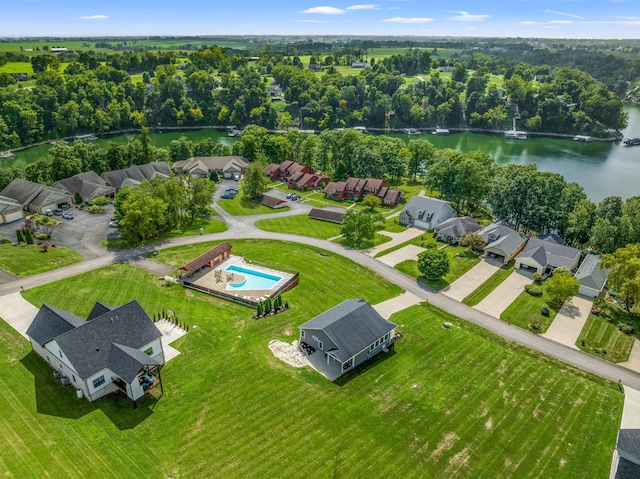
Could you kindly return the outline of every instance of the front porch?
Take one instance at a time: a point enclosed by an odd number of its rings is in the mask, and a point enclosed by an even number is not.
[[[131,385],[127,383],[119,377],[114,380],[113,383],[118,389],[120,391],[134,403],[134,407],[136,407],[136,401],[142,398],[146,394],[150,392],[159,386],[162,394],[163,392],[163,388],[159,366],[149,367],[145,366],[140,371],[132,383]],[[133,391],[142,388],[142,394],[138,397],[134,399],[133,395]],[[134,384],[137,379],[138,385]]]

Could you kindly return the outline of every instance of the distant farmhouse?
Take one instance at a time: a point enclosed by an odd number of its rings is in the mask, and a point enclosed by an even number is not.
[[[60,377],[63,383],[73,385],[81,396],[92,402],[110,393],[119,391],[135,402],[151,389],[162,385],[160,371],[165,362],[161,340],[162,334],[136,300],[119,307],[113,307],[97,302],[85,322],[72,313],[45,304],[40,309],[26,333],[34,351],[56,370],[56,377]]]
[[[381,352],[387,350],[394,344],[397,325],[385,319],[368,303],[361,299],[349,299],[301,325],[300,330],[300,345],[302,350],[307,356],[314,368],[333,381],[346,372],[352,369]]]

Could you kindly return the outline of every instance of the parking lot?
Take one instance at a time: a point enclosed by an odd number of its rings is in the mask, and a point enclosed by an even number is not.
[[[100,241],[104,239],[118,237],[119,233],[117,229],[109,228],[108,225],[113,214],[113,205],[106,205],[106,214],[93,215],[73,207],[66,211],[74,213],[74,219],[66,219],[61,216],[54,216],[62,223],[55,227],[51,243],[56,245],[70,248],[78,252],[86,259],[91,259],[104,255],[105,249],[100,245]],[[18,221],[0,226],[0,238],[6,238],[16,242],[16,230],[22,227],[24,221]]]

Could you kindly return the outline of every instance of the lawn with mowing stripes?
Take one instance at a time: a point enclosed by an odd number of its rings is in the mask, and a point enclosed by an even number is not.
[[[38,246],[34,245],[24,247],[7,244],[2,244],[0,247],[0,268],[15,275],[22,276],[27,276],[48,271],[82,261],[82,256],[78,253],[70,249],[61,247],[49,248],[45,253]]]
[[[307,214],[280,218],[260,220],[256,222],[256,226],[261,230],[273,232],[282,232],[291,234],[295,234],[323,239],[328,239],[340,235],[340,225],[335,223],[308,218]]]
[[[506,265],[501,267],[475,290],[462,300],[463,303],[469,306],[474,306],[478,304],[486,297],[510,275],[514,270],[514,262],[512,261]]]
[[[148,310],[163,302],[180,309],[183,303],[204,303],[197,310],[199,325],[174,345],[183,353],[164,368],[165,395],[156,403],[144,403],[135,411],[128,402],[110,396],[90,406],[54,380],[49,368],[30,351],[27,343],[5,325],[0,325],[0,382],[5,392],[0,399],[4,411],[0,444],[5,451],[0,467],[17,477],[63,476],[68,477],[304,477],[328,467],[335,477],[558,478],[606,477],[621,413],[622,395],[609,383],[516,346],[432,307],[415,306],[392,317],[404,335],[394,350],[371,361],[334,385],[309,369],[293,369],[273,357],[267,347],[269,339],[293,340],[297,335],[297,325],[330,303],[360,292],[355,285],[343,293],[317,294],[313,283],[300,281],[300,300],[289,312],[260,321],[249,320],[247,308],[215,301],[174,286],[166,289],[151,275],[127,265],[116,265],[28,292],[35,296],[83,315],[97,298],[114,305],[125,298],[137,297]],[[248,243],[244,252],[262,256],[261,245]],[[292,254],[306,260],[318,253],[310,248]],[[73,291],[82,293],[77,307],[73,303]],[[454,327],[445,331],[441,322],[450,321]]]
[[[478,263],[480,261],[478,255],[464,251],[466,249],[462,247],[446,246],[444,250],[449,258],[450,264],[450,271],[444,277],[434,280],[429,279],[423,276],[418,269],[418,262],[414,260],[407,260],[400,263],[394,267],[398,270],[437,290],[441,290],[448,286]]]
[[[615,363],[627,361],[631,352],[635,338],[633,335],[628,335],[621,332],[617,327],[616,323],[603,317],[590,314],[584,327],[583,328],[576,344],[580,349],[584,351]]]
[[[228,213],[234,216],[238,216],[275,213],[289,211],[290,207],[286,206],[282,208],[274,209],[263,205],[246,198],[242,193],[231,199],[221,199],[216,203]]]
[[[533,296],[525,291],[522,291],[516,299],[501,314],[499,318],[525,329],[533,330],[537,333],[545,333],[560,309],[562,305],[552,302],[545,291],[541,296]],[[549,315],[545,316],[540,313],[545,304],[549,309]],[[533,329],[531,325],[539,325],[540,329]]]

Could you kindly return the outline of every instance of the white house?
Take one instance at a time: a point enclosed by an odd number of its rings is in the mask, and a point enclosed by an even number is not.
[[[56,370],[55,375],[62,378],[63,384],[70,384],[90,402],[94,401],[112,392],[121,391],[134,402],[139,399],[149,390],[157,386],[162,387],[160,371],[165,362],[161,339],[162,335],[136,300],[119,307],[111,307],[97,302],[85,322],[72,313],[45,304],[40,309],[27,331],[33,350]]]
[[[414,226],[426,230],[434,229],[446,220],[457,216],[456,212],[452,207],[450,202],[441,200],[435,198],[422,196],[412,196],[401,212],[399,218],[399,224],[406,226]]]

